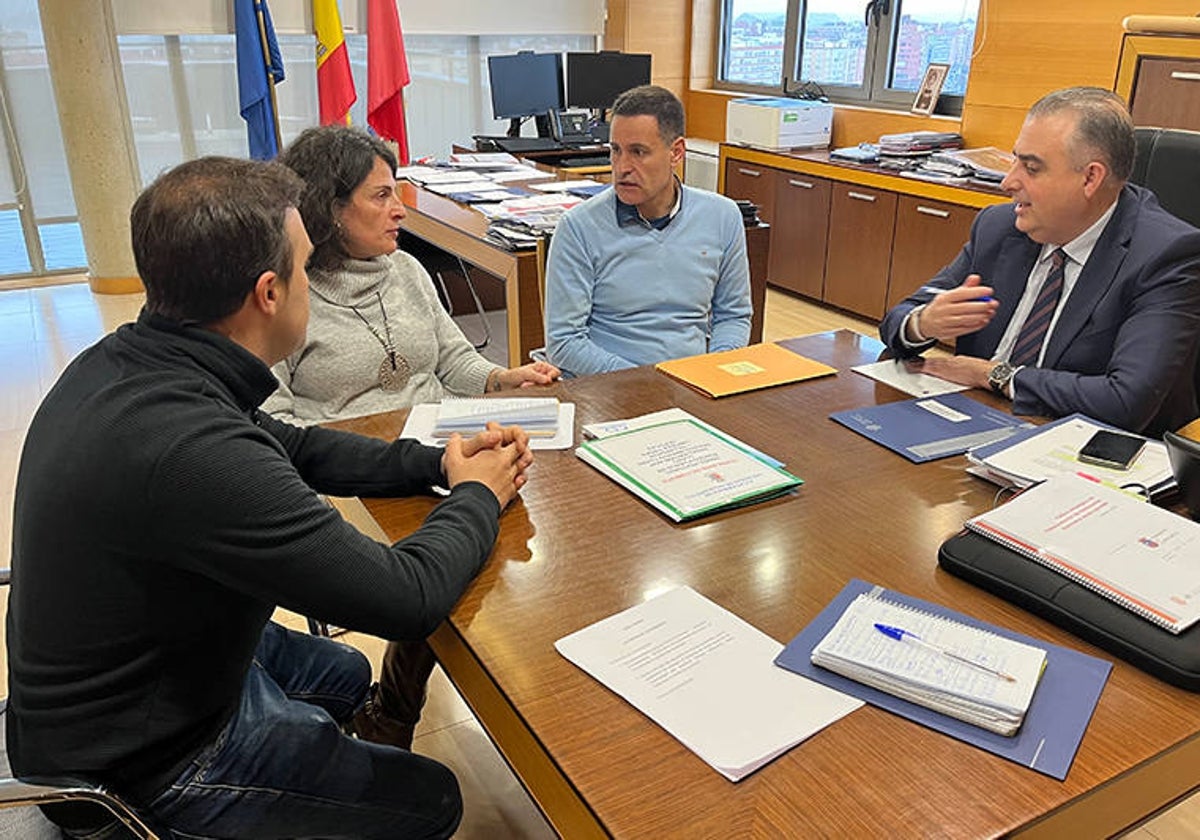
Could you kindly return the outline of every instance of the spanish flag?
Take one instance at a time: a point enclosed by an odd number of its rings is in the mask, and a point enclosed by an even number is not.
[[[317,75],[320,121],[322,125],[348,123],[350,106],[357,100],[338,8],[336,0],[313,0],[314,27],[317,41],[316,48]]]

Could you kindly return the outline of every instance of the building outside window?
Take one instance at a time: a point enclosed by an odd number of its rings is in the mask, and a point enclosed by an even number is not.
[[[951,66],[938,112],[959,114],[969,75],[980,0],[874,0],[857,4],[841,0],[723,0],[717,77],[719,86],[761,93],[788,93],[816,86],[833,101],[877,105],[907,110],[929,63],[944,63]]]

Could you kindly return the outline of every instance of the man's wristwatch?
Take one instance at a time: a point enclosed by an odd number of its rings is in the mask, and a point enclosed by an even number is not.
[[[988,383],[992,390],[998,394],[1008,397],[1009,393],[1009,387],[1017,369],[1007,362],[1000,362],[993,367],[988,375]]]

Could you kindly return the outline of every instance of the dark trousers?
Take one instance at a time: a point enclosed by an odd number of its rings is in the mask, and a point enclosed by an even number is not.
[[[460,821],[462,806],[458,784],[450,770],[437,762],[406,751],[349,737],[341,729],[362,703],[370,683],[370,664],[359,652],[341,643],[268,624],[245,682],[240,708],[215,741],[202,751],[182,775],[148,807],[150,818],[180,840],[195,838],[398,838],[450,837]]]

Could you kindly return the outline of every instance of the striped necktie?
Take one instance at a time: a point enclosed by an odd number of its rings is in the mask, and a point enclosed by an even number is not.
[[[1019,334],[1010,356],[1010,363],[1016,367],[1036,364],[1052,320],[1060,300],[1064,283],[1064,268],[1068,258],[1063,248],[1057,248],[1051,256],[1052,265],[1032,308]]]

